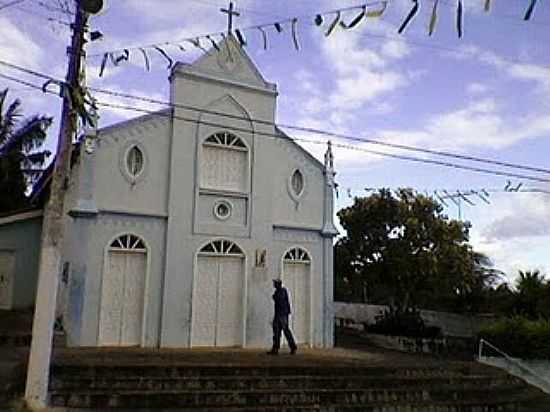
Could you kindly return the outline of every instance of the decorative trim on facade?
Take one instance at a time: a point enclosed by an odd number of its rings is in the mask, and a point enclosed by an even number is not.
[[[319,229],[314,230],[301,228],[277,227],[274,226],[273,239],[279,241],[283,241],[297,243],[313,243],[318,242],[320,238]]]

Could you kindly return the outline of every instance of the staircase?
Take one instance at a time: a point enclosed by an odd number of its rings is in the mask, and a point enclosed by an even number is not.
[[[386,354],[375,359],[351,351],[305,351],[294,357],[287,355],[271,358],[259,352],[231,350],[227,353],[203,351],[123,351],[73,350],[57,356],[52,371],[50,391],[52,407],[78,411],[134,411],[138,410],[187,411],[286,411],[436,412],[550,411],[550,398],[520,380],[495,369],[469,362],[444,362],[425,357]]]

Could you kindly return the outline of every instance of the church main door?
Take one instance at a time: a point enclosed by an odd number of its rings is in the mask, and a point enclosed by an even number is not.
[[[244,255],[240,248],[232,242],[227,240],[218,240],[210,243],[201,249],[197,257],[197,267],[195,273],[193,297],[191,346],[243,346],[243,342],[245,282],[244,263]]]
[[[131,235],[123,235],[113,241],[109,248],[102,283],[99,340],[99,345],[106,346],[133,346],[140,345],[142,341],[145,280],[147,264],[147,250],[143,241],[138,237]]]
[[[289,292],[292,312],[290,319],[291,327],[293,331],[296,342],[300,344],[309,343],[310,339],[310,303],[311,299],[310,270],[311,263],[310,258],[307,252],[300,248],[293,248],[285,254],[283,262],[283,283]]]

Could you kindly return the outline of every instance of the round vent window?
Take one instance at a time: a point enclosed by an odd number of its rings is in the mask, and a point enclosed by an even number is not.
[[[225,220],[229,218],[231,216],[232,208],[231,204],[228,202],[224,200],[215,203],[214,208],[214,213],[216,217],[217,218],[221,220]]]

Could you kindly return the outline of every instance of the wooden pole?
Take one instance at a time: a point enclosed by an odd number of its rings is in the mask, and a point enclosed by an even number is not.
[[[49,198],[44,209],[42,228],[38,283],[36,297],[31,346],[27,376],[25,398],[29,407],[35,410],[45,408],[48,401],[48,389],[58,286],[62,263],[64,229],[66,216],[64,212],[65,196],[68,187],[73,139],[77,130],[78,115],[68,95],[70,91],[65,88],[57,150],[51,183]],[[79,86],[84,37],[87,15],[80,7],[81,0],[76,0],[76,13],[74,22],[71,45],[68,49],[69,60],[66,81],[68,88],[72,90]]]

